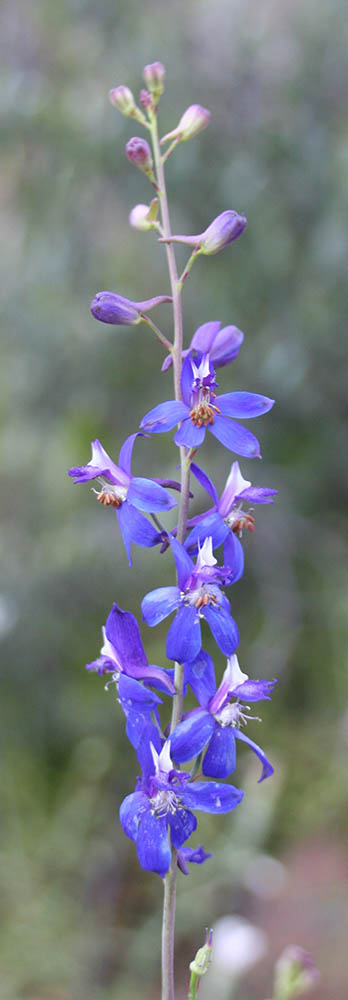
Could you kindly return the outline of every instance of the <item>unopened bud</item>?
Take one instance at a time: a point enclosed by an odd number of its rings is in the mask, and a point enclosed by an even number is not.
[[[152,99],[151,95],[146,89],[142,89],[140,93],[140,98],[139,96],[140,103],[145,110],[149,109],[152,105]]]
[[[159,203],[157,197],[151,201],[150,206],[142,204],[135,205],[129,216],[129,223],[134,228],[141,231],[148,231],[157,228],[157,219]]]
[[[219,215],[207,228],[204,232],[191,236],[177,235],[166,238],[160,238],[159,242],[176,242],[194,246],[198,252],[209,255],[216,253],[225,247],[231,242],[238,238],[244,232],[247,222],[245,217],[232,210],[227,210]]]
[[[211,115],[208,110],[199,105],[191,105],[184,113],[175,129],[161,138],[161,144],[170,140],[187,141],[204,129],[209,123]]]
[[[165,68],[162,63],[157,61],[144,67],[143,76],[147,87],[153,97],[155,104],[157,104],[164,90],[164,86]]]
[[[206,938],[204,946],[199,949],[198,950],[195,957],[189,966],[191,973],[199,977],[203,976],[207,971],[210,964],[212,952],[212,940],[213,932],[207,928],[206,931]]]
[[[148,176],[152,179],[153,177],[153,162],[149,145],[143,138],[136,137],[132,137],[126,145],[125,150],[128,159]]]
[[[105,323],[113,325],[136,325],[142,321],[144,313],[155,306],[164,302],[172,302],[171,298],[167,296],[157,296],[151,299],[138,302],[134,302],[115,293],[107,291],[98,292],[93,300],[90,307],[93,316],[98,320]]]
[[[141,110],[137,106],[132,92],[126,85],[121,85],[116,88],[111,89],[109,92],[109,99],[112,105],[116,107],[121,113],[127,117],[134,118],[141,123],[146,125],[146,120]]]
[[[274,990],[274,996],[275,1000],[292,1000],[312,990],[317,985],[320,978],[320,974],[314,963],[313,958],[300,947],[293,945],[284,949],[277,962],[275,967]]]

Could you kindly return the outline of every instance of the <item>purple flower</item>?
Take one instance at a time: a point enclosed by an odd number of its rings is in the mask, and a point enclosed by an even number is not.
[[[222,580],[229,583],[229,575],[224,568],[219,568],[212,552],[211,539],[207,538],[200,551],[195,566],[184,547],[170,534],[169,539],[173,552],[177,570],[178,585],[159,588],[147,594],[142,601],[142,616],[149,626],[155,626],[175,610],[177,614],[168,632],[166,644],[166,652],[168,659],[181,663],[194,660],[199,653],[202,645],[201,632],[201,618],[207,622],[216,641],[223,653],[229,657],[239,644],[239,634],[237,626],[231,615],[229,602],[220,589],[219,584]]]
[[[98,672],[100,676],[111,673],[114,680],[118,681],[121,675],[152,685],[170,694],[175,694],[175,689],[168,671],[153,665],[149,665],[141,638],[138,624],[134,615],[130,612],[122,610],[115,602],[102,629],[103,637],[103,645],[99,657],[85,666],[87,670]]]
[[[113,506],[116,511],[130,566],[132,565],[131,552],[131,542],[148,548],[157,544],[159,539],[158,533],[150,523],[140,512],[166,511],[172,508],[176,503],[159,483],[142,477],[133,477],[131,473],[131,461],[133,446],[138,433],[129,436],[121,447],[118,467],[112,460],[97,439],[91,443],[92,455],[91,461],[84,466],[71,468],[69,474],[76,484],[98,479],[101,489],[95,492],[100,503],[105,506]]]
[[[274,403],[272,399],[258,394],[247,392],[234,392],[216,396],[215,389],[217,385],[214,368],[207,353],[195,362],[190,355],[185,360],[182,368],[181,385],[183,401],[170,400],[160,404],[146,414],[140,425],[141,429],[154,433],[161,433],[170,430],[178,423],[182,424],[175,435],[174,440],[177,445],[196,449],[203,443],[207,429],[228,449],[246,457],[261,457],[259,443],[254,435],[231,418],[243,419],[257,417],[270,410]]]
[[[197,252],[209,255],[214,254],[224,248],[230,243],[242,235],[247,223],[246,217],[239,215],[235,210],[226,210],[213,220],[204,232],[192,236],[178,235],[160,238],[158,242],[176,242],[194,246]]]
[[[185,664],[185,678],[190,684],[201,706],[188,713],[186,717],[176,728],[171,736],[172,755],[177,762],[191,760],[208,747],[203,760],[202,770],[204,775],[219,778],[226,778],[234,771],[236,763],[236,738],[248,744],[263,764],[260,782],[273,773],[273,769],[262,749],[241,731],[240,726],[246,724],[254,716],[248,716],[249,705],[241,706],[240,701],[256,702],[262,700],[270,700],[270,693],[277,681],[249,680],[248,675],[241,671],[236,654],[229,658],[220,686],[217,690],[213,662],[210,656],[202,650],[195,664]]]
[[[244,555],[240,540],[244,529],[254,531],[254,517],[247,511],[243,511],[243,502],[250,501],[254,504],[265,504],[272,503],[277,491],[262,487],[253,487],[250,481],[244,480],[237,460],[232,465],[225,487],[219,500],[214,484],[204,471],[199,468],[195,463],[191,463],[192,472],[214,501],[214,505],[209,511],[190,520],[190,524],[195,525],[185,541],[185,547],[194,549],[203,542],[206,537],[211,536],[214,550],[224,542],[224,564],[229,567],[232,575],[230,582],[235,582],[241,577],[244,567]]]
[[[196,848],[182,847],[178,850],[177,859],[177,864],[183,874],[188,876],[189,872],[187,867],[187,863],[191,863],[202,864],[208,859],[212,857],[212,853],[206,853],[202,845],[200,845]]]
[[[170,741],[166,741],[160,753],[152,746],[152,767],[147,763],[143,770],[143,775],[134,793],[127,796],[120,807],[120,821],[126,835],[136,843],[139,862],[144,869],[157,873],[163,878],[169,869],[171,861],[171,851],[169,836],[173,848],[180,849],[196,828],[198,822],[190,809],[211,813],[226,813],[235,808],[243,797],[243,792],[229,784],[220,784],[216,782],[192,782],[189,775],[174,769],[170,755]],[[141,757],[141,748],[139,748],[139,760]]]
[[[192,338],[189,348],[182,351],[182,359],[186,358],[190,353],[193,360],[196,360],[197,352],[201,355],[208,354],[215,368],[224,366],[231,362],[238,354],[242,343],[244,339],[244,335],[236,326],[230,325],[221,329],[221,323],[218,321],[210,321],[200,326],[195,332]],[[170,353],[165,359],[162,365],[162,371],[166,371],[172,364],[173,359]]]
[[[145,313],[156,305],[172,301],[171,296],[157,296],[151,299],[135,302],[109,291],[102,291],[97,293],[91,304],[90,308],[93,316],[98,320],[108,324],[125,326],[130,325],[136,325],[143,321]]]

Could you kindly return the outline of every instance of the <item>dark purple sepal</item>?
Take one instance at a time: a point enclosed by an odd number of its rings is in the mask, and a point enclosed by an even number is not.
[[[202,486],[206,490],[213,500],[214,504],[218,505],[218,496],[216,488],[213,482],[207,474],[197,464],[192,462],[191,465],[191,471]]]
[[[182,605],[179,609],[177,614],[168,632],[166,644],[166,654],[169,659],[181,663],[195,659],[199,652],[201,647],[201,633],[200,620],[197,614],[197,609],[191,605]]]
[[[225,813],[231,811],[239,804],[243,797],[244,792],[229,784],[222,784],[215,782],[192,782],[185,787],[181,794],[182,802],[189,808],[196,809],[200,811],[211,813]]]
[[[152,547],[158,544],[158,533],[154,527],[143,514],[130,504],[125,501],[116,512],[130,568],[132,566],[131,543],[145,547]]]
[[[213,696],[216,690],[215,668],[212,658],[205,650],[201,649],[195,660],[185,664],[185,680],[191,687],[199,703],[203,708],[207,708],[210,700]]]
[[[214,718],[209,712],[202,708],[189,713],[183,721],[179,723],[170,736],[171,744],[171,756],[179,763],[191,760],[199,755],[212,737],[216,724]]]
[[[220,649],[226,656],[230,656],[235,652],[240,640],[239,631],[235,621],[225,607],[209,604],[202,609],[202,614],[210,628],[214,638]]]
[[[274,773],[274,769],[268,760],[268,759],[262,749],[244,733],[240,730],[233,727],[234,736],[249,745],[261,762],[262,766],[262,771],[261,776],[258,780],[258,784]]]
[[[176,849],[180,848],[184,842],[188,839],[195,830],[197,826],[197,820],[193,813],[186,810],[182,809],[173,815],[169,815],[169,823],[172,846]]]
[[[136,842],[139,862],[144,869],[159,874],[163,879],[170,867],[171,859],[171,850],[169,845],[167,819],[153,814],[149,804],[147,809],[141,814],[139,828]]]
[[[212,854],[205,851],[202,845],[200,845],[196,848],[182,847],[178,850],[177,860],[177,864],[179,868],[184,875],[190,875],[187,867],[187,863],[191,863],[202,864],[208,859],[212,857]]]

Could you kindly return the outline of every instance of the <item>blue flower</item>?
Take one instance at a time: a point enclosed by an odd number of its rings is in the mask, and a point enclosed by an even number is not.
[[[157,544],[159,540],[158,532],[140,512],[167,511],[177,503],[169,495],[160,483],[149,479],[131,476],[131,461],[133,446],[138,433],[129,436],[121,447],[118,467],[111,459],[97,439],[91,443],[92,459],[84,466],[69,469],[69,475],[74,478],[74,483],[83,483],[97,478],[101,488],[96,492],[97,498],[102,505],[115,507],[130,566],[132,565],[131,552],[131,542],[148,548]],[[177,484],[163,480],[175,488]]]
[[[135,841],[140,864],[146,870],[152,871],[164,877],[169,869],[171,861],[171,847],[179,850],[196,828],[197,821],[191,809],[211,813],[225,813],[234,809],[243,798],[243,792],[229,784],[220,784],[216,782],[192,782],[189,775],[174,769],[171,758],[170,742],[168,739],[159,753],[152,745],[152,765],[147,761],[135,792],[127,796],[120,807],[120,820],[124,831],[129,838]]]
[[[195,565],[182,545],[170,534],[169,539],[173,552],[177,570],[178,585],[159,588],[147,594],[142,601],[142,611],[144,620],[151,626],[155,626],[175,610],[177,614],[168,632],[166,646],[167,657],[180,663],[194,660],[201,649],[201,618],[207,622],[218,645],[225,655],[230,656],[239,644],[239,634],[237,626],[231,615],[229,602],[218,586],[221,581],[229,582],[228,571],[217,566],[217,561],[213,555],[211,538],[207,538],[200,551]]]
[[[275,401],[262,395],[246,392],[238,392],[228,393],[217,397],[214,390],[217,386],[214,368],[208,354],[199,355],[195,360],[189,355],[185,360],[182,368],[181,385],[183,401],[170,400],[160,404],[146,414],[140,424],[140,429],[153,433],[160,433],[171,430],[177,424],[181,424],[174,437],[175,444],[195,449],[203,443],[207,429],[228,449],[250,458],[261,457],[259,443],[254,435],[231,418],[243,419],[257,417],[270,410]]]
[[[249,501],[255,504],[271,504],[278,491],[262,487],[252,487],[251,482],[244,479],[240,470],[239,464],[236,460],[232,465],[225,487],[219,500],[215,486],[207,474],[194,463],[191,463],[191,469],[198,480],[214,501],[214,506],[207,512],[191,519],[189,523],[194,525],[185,542],[185,548],[196,550],[198,544],[202,544],[206,537],[211,536],[214,550],[224,542],[224,563],[231,571],[230,582],[235,582],[241,577],[244,567],[244,555],[240,540],[244,529],[254,531],[254,517],[247,511],[243,511],[243,502]]]
[[[217,778],[226,778],[234,771],[236,763],[236,738],[248,744],[261,761],[262,765],[261,781],[273,774],[273,768],[261,748],[240,730],[240,726],[246,724],[254,716],[248,716],[249,705],[241,706],[240,701],[256,702],[262,700],[270,700],[270,694],[276,682],[261,680],[252,681],[240,669],[236,654],[230,657],[220,685],[217,690],[213,662],[208,654],[202,651],[196,663],[185,665],[185,678],[191,685],[201,706],[188,713],[186,717],[176,728],[171,736],[172,756],[178,762],[191,760],[208,747],[203,760],[202,770],[204,775]]]
[[[168,671],[155,665],[149,665],[143,645],[137,620],[132,613],[122,610],[115,602],[106,620],[106,625],[102,629],[104,642],[99,657],[86,665],[86,669],[98,672],[99,676],[111,673],[113,680],[118,680],[123,675],[156,687],[170,694],[175,694],[175,689]]]
[[[211,361],[215,368],[225,366],[237,357],[240,348],[244,339],[244,335],[235,325],[229,325],[221,329],[221,322],[217,321],[209,321],[197,328],[191,340],[189,348],[182,351],[182,357],[184,360],[190,353],[193,360],[196,360],[197,354],[202,355],[209,354]],[[173,360],[172,354],[168,354],[162,365],[162,371],[166,371],[172,364]]]

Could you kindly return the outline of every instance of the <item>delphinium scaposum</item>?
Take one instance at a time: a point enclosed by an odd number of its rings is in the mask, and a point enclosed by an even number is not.
[[[98,439],[92,441],[92,459],[69,470],[76,484],[89,482],[100,506],[114,508],[130,566],[135,546],[158,548],[158,575],[153,589],[139,598],[145,630],[170,617],[162,665],[150,665],[135,616],[115,603],[107,615],[101,652],[86,668],[104,678],[105,687],[115,686],[128,740],[137,755],[140,773],[135,788],[120,805],[120,819],[124,832],[135,844],[140,864],[145,870],[156,873],[164,882],[162,953],[162,1000],[174,999],[173,958],[176,871],[188,875],[190,864],[203,864],[211,855],[196,839],[197,812],[228,813],[242,802],[243,794],[231,781],[241,743],[246,743],[261,761],[261,781],[274,771],[264,751],[245,731],[254,702],[268,701],[276,681],[250,678],[239,665],[236,652],[241,638],[231,607],[233,588],[244,572],[243,531],[254,530],[255,505],[273,503],[276,491],[244,479],[243,459],[261,458],[259,440],[244,422],[268,413],[274,400],[240,387],[224,394],[218,391],[217,372],[237,358],[244,334],[233,324],[222,326],[220,319],[207,321],[202,308],[198,327],[184,349],[181,293],[195,260],[224,250],[232,254],[247,225],[244,215],[227,207],[212,222],[208,213],[206,230],[195,236],[171,234],[164,170],[169,155],[209,124],[210,111],[198,105],[189,106],[174,129],[159,140],[158,103],[164,88],[165,68],[158,62],[145,67],[139,105],[126,85],[110,90],[110,100],[124,115],[134,120],[145,135],[130,137],[125,150],[130,162],[139,167],[150,190],[149,201],[136,205],[130,212],[130,224],[147,238],[160,240],[167,255],[170,291],[145,300],[129,300],[115,290],[96,292],[90,307],[96,321],[117,326],[146,325],[160,345],[159,369],[172,370],[174,387],[168,398],[139,418],[139,430],[131,426],[115,463]],[[180,481],[136,476],[136,456],[144,438],[166,433],[173,456],[173,471],[180,463]],[[206,469],[204,443],[207,431],[214,437],[228,479],[220,496]],[[151,309],[166,302],[172,306],[174,335],[173,342],[155,325]],[[198,514],[191,510],[192,488],[198,481],[209,498],[207,509]],[[191,246],[191,253],[182,275],[178,277],[174,247],[177,242]],[[166,550],[173,567],[173,583],[163,587],[160,582],[161,556]],[[161,718],[163,701],[171,698],[171,722],[164,733]],[[203,647],[210,632],[216,648],[216,663]],[[166,513],[176,506],[178,515],[174,529],[166,526]],[[189,712],[184,697],[189,688],[198,702]]]

